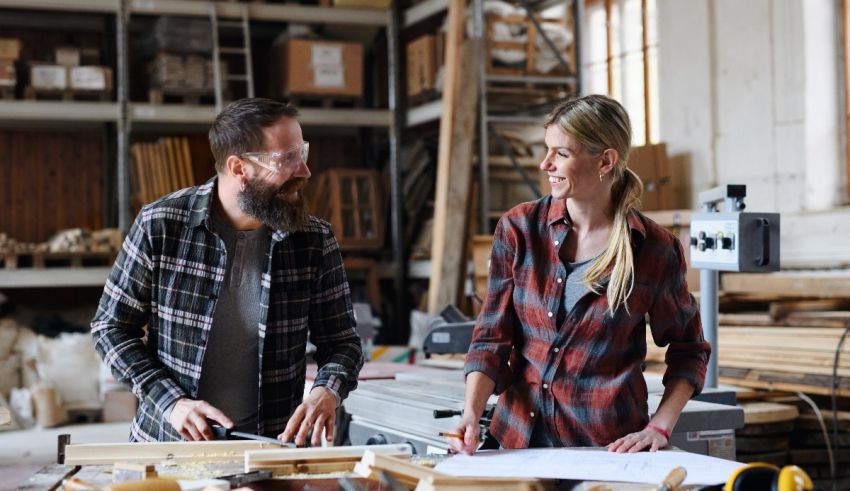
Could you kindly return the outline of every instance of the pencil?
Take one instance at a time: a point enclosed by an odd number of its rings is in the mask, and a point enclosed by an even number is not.
[[[463,434],[448,432],[439,432],[439,436],[443,436],[448,437],[463,439],[464,435]]]

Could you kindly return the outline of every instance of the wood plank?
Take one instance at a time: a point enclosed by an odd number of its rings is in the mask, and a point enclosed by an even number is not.
[[[478,40],[468,39],[463,46],[461,56],[463,83],[458,91],[457,107],[454,116],[451,156],[448,169],[442,169],[449,174],[443,200],[435,202],[435,232],[431,249],[433,273],[429,283],[428,312],[434,315],[449,304],[457,305],[461,296],[467,261],[466,234],[468,227],[468,210],[470,206],[470,186],[472,178],[472,163],[475,128],[477,114],[479,71],[476,61],[480,52]]]
[[[775,295],[777,297],[825,298],[850,297],[850,273],[843,272],[839,273],[825,272],[823,273],[729,273],[721,275],[721,289],[727,293],[754,293]]]
[[[432,275],[429,282],[428,311],[432,315],[445,305],[438,305],[440,290],[444,288],[453,288],[442,277],[442,266],[443,256],[446,252],[445,245],[447,239],[446,222],[450,204],[448,200],[451,186],[453,140],[460,79],[461,44],[463,40],[465,11],[465,0],[449,0],[444,61],[444,70],[443,109],[440,122],[437,171],[435,195],[434,234],[432,242]],[[455,296],[451,296],[451,301],[454,302]]]
[[[244,457],[246,451],[273,448],[280,448],[275,444],[256,441],[237,441],[172,442],[148,442],[97,444],[74,444],[66,446],[65,465],[79,465],[112,464],[118,461],[143,463],[156,462],[163,460],[172,460],[176,462],[210,461],[221,462],[241,461]]]
[[[542,491],[546,488],[541,481],[534,479],[516,479],[494,478],[468,477],[459,477],[437,478],[433,476],[427,476],[418,481],[415,491]]]
[[[183,174],[186,180],[184,183],[184,187],[190,187],[195,185],[196,181],[195,181],[192,158],[189,143],[189,139],[185,137],[179,138],[179,142],[181,157],[181,161],[183,168]]]
[[[750,402],[739,405],[743,408],[745,417],[745,425],[756,424],[771,423],[794,420],[799,414],[797,407],[785,404],[780,404],[769,402]]]

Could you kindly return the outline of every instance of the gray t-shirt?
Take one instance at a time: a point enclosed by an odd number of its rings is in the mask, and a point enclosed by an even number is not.
[[[252,433],[258,432],[259,338],[261,278],[266,264],[270,238],[268,228],[264,226],[252,231],[237,231],[231,227],[214,211],[211,215],[211,225],[214,232],[223,240],[227,254],[225,278],[218,296],[210,334],[204,356],[197,399],[206,401],[223,412],[234,421],[234,430]]]
[[[585,273],[597,258],[593,258],[579,262],[571,262],[565,263],[566,271],[566,282],[564,290],[564,299],[563,308],[566,313],[570,313],[575,305],[589,290],[583,280]]]

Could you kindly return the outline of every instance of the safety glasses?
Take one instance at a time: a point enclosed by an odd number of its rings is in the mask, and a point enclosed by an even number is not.
[[[259,166],[276,173],[280,173],[287,170],[291,173],[295,171],[302,162],[306,163],[308,158],[309,148],[309,143],[305,141],[300,144],[288,150],[272,152],[254,152],[244,153],[239,156],[242,158],[248,160]]]

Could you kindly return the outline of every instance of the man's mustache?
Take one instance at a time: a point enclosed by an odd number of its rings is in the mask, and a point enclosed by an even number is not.
[[[309,178],[295,178],[291,180],[284,183],[278,193],[280,195],[287,195],[291,193],[296,191],[300,191],[307,186],[309,182]]]

